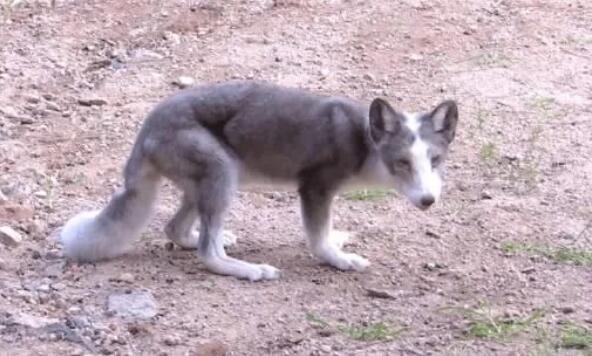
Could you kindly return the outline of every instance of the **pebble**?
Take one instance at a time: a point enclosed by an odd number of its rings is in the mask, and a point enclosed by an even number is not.
[[[22,241],[22,239],[21,234],[12,228],[8,226],[3,226],[1,227],[0,228],[0,240],[4,245],[14,247],[19,245]]]
[[[80,98],[82,99],[78,99],[78,104],[82,106],[89,106],[87,107],[94,106],[100,106],[108,104],[106,103],[108,102],[104,99],[100,98]]]
[[[180,88],[183,89],[193,86],[196,82],[194,78],[187,76],[180,76],[172,83],[174,84]]]
[[[135,276],[132,274],[128,272],[125,272],[112,280],[122,282],[129,283],[133,283],[135,280]]]
[[[225,356],[229,353],[227,346],[223,343],[219,341],[215,340],[211,340],[202,343],[198,345],[196,352],[193,354],[196,356]]]
[[[181,342],[180,338],[178,336],[174,335],[169,335],[164,338],[163,343],[167,346],[176,346],[180,344]]]

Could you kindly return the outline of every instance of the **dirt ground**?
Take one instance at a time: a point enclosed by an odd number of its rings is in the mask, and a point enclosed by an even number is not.
[[[3,8],[0,29],[0,222],[23,235],[16,247],[0,243],[0,355],[217,355],[216,346],[233,355],[580,355],[592,354],[592,119],[592,5],[588,1],[498,0],[462,0],[192,1],[84,1],[58,0],[53,8],[48,2],[27,2]],[[283,271],[279,281],[252,283],[206,273],[193,252],[168,248],[162,227],[177,208],[178,193],[168,185],[163,188],[155,219],[130,254],[109,262],[83,265],[65,263],[55,236],[58,228],[77,211],[101,207],[121,182],[121,168],[144,116],[161,99],[179,89],[172,84],[180,76],[190,76],[199,84],[237,78],[257,79],[366,100],[379,96],[406,110],[426,109],[449,97],[459,102],[460,126],[449,158],[443,201],[424,213],[390,192],[371,191],[341,196],[336,206],[336,227],[354,233],[347,250],[359,252],[373,263],[366,273],[344,273],[318,264],[304,246],[296,194],[283,192],[242,192],[227,223],[240,239],[228,252],[249,261],[270,263]],[[112,295],[134,296],[141,291],[153,299],[139,309],[149,315],[121,316],[109,308]]]

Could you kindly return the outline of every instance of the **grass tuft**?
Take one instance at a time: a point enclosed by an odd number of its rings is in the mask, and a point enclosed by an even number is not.
[[[538,245],[512,241],[509,241],[502,244],[501,249],[506,253],[513,254],[524,253],[528,255],[538,255],[559,263],[568,264],[572,264],[578,266],[592,266],[592,251],[565,247],[557,247]]]
[[[461,314],[467,323],[467,327],[464,332],[467,337],[500,341],[503,341],[516,335],[528,331],[534,327],[536,323],[544,314],[542,310],[536,310],[529,316],[521,319],[505,318],[493,315],[492,311],[488,308],[482,306],[476,309],[464,308],[445,308],[445,310],[451,310]]]
[[[362,190],[345,193],[343,196],[346,200],[359,201],[369,201],[380,200],[390,196],[393,194],[392,191],[384,189],[366,189]]]
[[[388,341],[393,339],[406,329],[404,328],[394,329],[386,323],[380,322],[367,324],[365,323],[344,325],[340,324],[333,325],[315,314],[307,313],[306,318],[308,321],[314,328],[326,330],[338,331],[352,339],[352,340],[368,342],[379,341]]]
[[[481,147],[480,154],[482,161],[486,162],[490,162],[495,160],[497,156],[497,150],[495,144],[494,144],[490,142],[490,143],[485,144]]]
[[[588,328],[581,326],[570,324],[562,329],[560,333],[560,342],[558,346],[562,348],[588,350],[592,350],[592,330]]]
[[[373,341],[386,341],[391,340],[402,332],[405,328],[395,330],[383,322],[380,322],[367,325],[351,325],[338,327],[337,329],[354,340],[370,342]]]

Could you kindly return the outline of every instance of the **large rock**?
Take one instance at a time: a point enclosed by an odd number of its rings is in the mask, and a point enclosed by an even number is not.
[[[147,291],[132,291],[131,293],[113,294],[108,297],[107,307],[107,311],[111,314],[121,317],[128,318],[135,318],[146,319],[154,317],[157,313],[157,304],[152,294]]]
[[[20,233],[8,226],[1,226],[0,229],[0,242],[7,246],[15,247],[15,246],[19,245],[22,240]]]

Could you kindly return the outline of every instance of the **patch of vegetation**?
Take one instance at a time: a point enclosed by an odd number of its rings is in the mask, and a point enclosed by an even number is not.
[[[347,325],[339,324],[333,325],[320,317],[311,313],[307,313],[306,318],[311,325],[312,326],[319,329],[328,329],[338,331],[352,339],[358,341],[370,342],[377,341],[387,341],[393,339],[406,329],[405,328],[395,329],[383,322],[372,323],[368,324],[364,323]]]
[[[490,142],[490,143],[485,144],[481,147],[480,154],[482,161],[486,162],[490,162],[496,159],[497,155],[497,150],[496,145]]]
[[[476,309],[466,308],[445,308],[445,310],[451,310],[461,314],[467,323],[467,327],[464,332],[467,337],[501,341],[506,340],[518,334],[529,331],[535,327],[537,322],[544,314],[542,310],[535,310],[532,314],[527,317],[518,319],[502,317],[493,315],[491,309],[482,306]]]
[[[326,328],[330,327],[330,324],[322,319],[318,316],[314,314],[310,313],[306,313],[306,318],[310,324],[314,327],[319,328]]]
[[[383,189],[366,189],[362,190],[350,192],[343,194],[343,196],[346,200],[359,201],[371,201],[383,199],[394,194],[391,190]]]
[[[383,322],[380,322],[367,325],[351,325],[338,327],[337,329],[354,340],[361,341],[386,341],[391,340],[402,332],[405,328],[395,330]]]
[[[531,99],[530,106],[541,113],[548,113],[553,107],[555,103],[555,99],[554,99],[550,97],[540,96],[536,96]]]
[[[476,60],[478,66],[485,67],[507,67],[512,63],[512,59],[504,53],[494,52],[489,52],[477,57]]]
[[[559,335],[560,341],[557,346],[561,348],[573,349],[590,350],[592,355],[592,330],[586,327],[572,324],[566,326],[561,330]]]
[[[501,249],[506,253],[514,254],[523,253],[530,255],[536,255],[541,256],[559,263],[570,264],[578,266],[592,266],[592,251],[565,247],[555,247],[531,244],[520,242],[510,241],[502,244]]]

